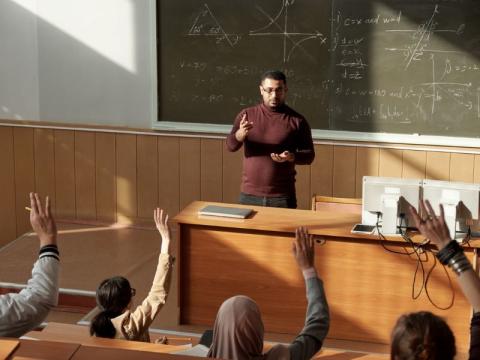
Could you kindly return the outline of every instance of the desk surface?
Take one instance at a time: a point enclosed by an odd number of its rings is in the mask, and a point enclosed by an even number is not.
[[[48,341],[41,341],[20,339],[19,347],[16,349],[12,355],[13,360],[18,357],[25,358],[39,359],[60,360],[64,360],[71,359],[79,348],[81,344],[75,343],[67,343]]]
[[[189,346],[173,345],[166,345],[120,339],[108,339],[90,336],[88,327],[83,326],[50,322],[42,331],[33,331],[26,334],[30,338],[34,338],[40,340],[79,343],[82,345],[96,347],[113,347],[119,349],[135,350],[159,353],[166,353],[183,350],[189,348]]]
[[[355,214],[339,211],[319,211],[276,208],[234,204],[217,203],[198,201],[194,201],[182,210],[174,219],[177,223],[182,224],[220,227],[224,228],[268,231],[294,233],[296,228],[300,226],[306,226],[311,234],[322,236],[337,237],[348,237],[349,239],[380,240],[378,235],[355,234],[351,233],[353,225],[361,222],[361,217]],[[204,207],[211,204],[228,207],[250,208],[254,210],[254,214],[246,219],[235,219],[224,217],[199,215],[198,211]],[[425,238],[416,232],[411,235],[413,242],[422,242]],[[386,240],[405,242],[400,236],[386,236]],[[470,241],[470,247],[476,248],[480,248],[480,239]]]

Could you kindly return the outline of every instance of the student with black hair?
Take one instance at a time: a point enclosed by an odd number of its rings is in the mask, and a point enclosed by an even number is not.
[[[166,301],[171,276],[172,258],[169,254],[170,240],[170,230],[168,224],[168,216],[158,207],[154,212],[154,219],[162,240],[158,264],[152,286],[147,296],[135,310],[131,312],[132,299],[135,294],[135,290],[126,278],[118,276],[103,280],[98,287],[96,294],[97,304],[101,311],[93,318],[90,328],[90,334],[98,337],[119,338],[130,340],[149,342],[149,327]]]

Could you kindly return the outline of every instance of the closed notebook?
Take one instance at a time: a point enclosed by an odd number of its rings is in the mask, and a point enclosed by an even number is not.
[[[246,218],[252,213],[253,209],[243,208],[226,207],[214,205],[209,205],[199,210],[199,214],[202,215],[217,216],[237,218]]]

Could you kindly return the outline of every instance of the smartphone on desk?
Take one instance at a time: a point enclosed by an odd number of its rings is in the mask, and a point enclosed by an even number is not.
[[[374,231],[376,226],[374,225],[356,224],[352,227],[351,233],[366,234],[373,234]]]

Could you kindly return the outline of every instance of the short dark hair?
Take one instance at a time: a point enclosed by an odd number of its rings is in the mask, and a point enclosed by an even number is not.
[[[441,318],[427,311],[422,311],[403,315],[399,318],[392,332],[391,351],[391,360],[408,360],[412,359],[433,360],[453,360],[456,353],[455,340],[453,333],[446,322]]]
[[[91,323],[90,330],[90,334],[99,337],[114,338],[116,331],[110,319],[119,316],[127,307],[131,300],[132,296],[132,289],[129,282],[125,277],[117,276],[102,281],[97,289],[96,294],[97,305],[102,310],[94,318]]]
[[[285,84],[287,83],[285,74],[281,71],[279,70],[269,70],[265,72],[264,72],[261,77],[261,82],[262,84],[265,79],[282,80]]]

